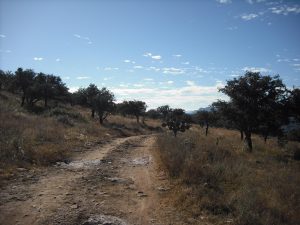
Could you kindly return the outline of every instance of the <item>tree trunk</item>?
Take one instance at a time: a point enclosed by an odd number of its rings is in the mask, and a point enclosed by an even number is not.
[[[139,123],[139,117],[140,116],[136,115],[137,123]]]
[[[91,117],[94,118],[95,116],[95,110],[93,108],[91,111]]]
[[[268,135],[265,135],[264,137],[264,141],[266,144],[267,140]]]
[[[24,105],[25,100],[25,96],[23,94],[21,102],[21,107],[25,106]]]
[[[104,121],[102,116],[99,116],[99,121],[102,126],[103,122]]]
[[[208,133],[209,125],[207,122],[206,127],[205,134],[207,137]]]
[[[252,152],[252,145],[251,132],[250,131],[246,131],[245,134],[245,142],[247,146],[247,150],[250,152]]]
[[[175,128],[173,131],[174,133],[175,138],[177,135],[177,130]]]
[[[244,134],[243,130],[240,130],[240,135],[242,141],[244,138]]]
[[[48,97],[45,97],[44,102],[44,107],[47,107],[48,105]]]

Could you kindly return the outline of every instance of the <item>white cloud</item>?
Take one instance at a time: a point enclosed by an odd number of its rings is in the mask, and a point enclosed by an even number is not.
[[[203,107],[207,106],[218,99],[225,99],[226,97],[222,94],[218,92],[218,88],[224,87],[224,83],[216,82],[216,84],[211,86],[196,86],[198,85],[190,86],[185,86],[178,88],[170,88],[173,86],[169,86],[157,88],[148,88],[144,87],[136,88],[116,88],[111,90],[116,94],[118,99],[124,99],[128,100],[136,98],[146,102],[149,108],[156,108],[161,105],[168,104],[174,108],[183,108],[187,110],[194,110]],[[172,84],[171,80],[168,84]]]
[[[186,83],[188,86],[195,86],[195,82],[193,81],[187,80]]]
[[[148,81],[153,81],[153,79],[151,78],[146,78],[143,80]]]
[[[138,84],[140,83],[136,84],[133,84],[134,87],[144,87],[146,85],[142,84]]]
[[[296,63],[298,64],[293,64],[293,66],[298,67],[300,67],[300,64]]]
[[[251,13],[249,14],[243,14],[239,17],[242,17],[240,18],[246,21],[248,21],[256,18],[257,16],[258,18],[258,14]]]
[[[231,31],[236,30],[239,28],[236,26],[230,26],[232,27],[227,27],[226,29]]]
[[[117,67],[105,67],[104,70],[107,71],[115,71],[120,69]]]
[[[69,87],[69,92],[73,93],[77,91],[79,88],[80,87]]]
[[[268,72],[270,72],[270,69],[259,67],[261,68],[257,67],[245,67],[241,69],[244,71],[259,72],[263,73]]]
[[[230,0],[216,0],[218,3],[223,4],[229,4],[233,2]]]
[[[152,66],[147,68],[146,69],[146,70],[153,71],[157,72],[160,71],[160,68],[159,68]]]
[[[132,62],[131,61],[127,59],[122,62],[128,63]]]
[[[156,56],[151,56],[152,59],[159,60],[162,58],[160,55],[154,55]]]
[[[167,81],[167,84],[173,84],[175,82],[173,81],[169,80],[171,81]]]
[[[145,57],[151,57],[152,55],[152,53],[147,52],[142,55]]]
[[[56,62],[60,62],[61,60],[62,59],[58,58],[57,57]]]
[[[144,67],[142,66],[137,65],[132,68],[136,69],[142,69]]]
[[[164,68],[162,69],[164,74],[171,74],[173,75],[184,74],[185,72],[183,69],[171,67],[169,68]]]
[[[176,54],[172,56],[178,58],[182,57],[182,55],[180,54]]]
[[[92,42],[89,37],[82,36],[78,34],[74,34],[73,36],[79,39],[81,39],[87,41],[88,44],[92,44]]]
[[[145,57],[149,57],[156,60],[160,60],[162,57],[159,55],[153,55],[152,53],[148,52],[147,52],[142,55]]]
[[[45,58],[39,57],[34,57],[33,60],[37,61],[41,61]]]
[[[191,62],[182,62],[182,64],[187,65],[191,64],[189,63]]]
[[[280,15],[289,15],[291,13],[295,14],[299,14],[300,12],[300,6],[298,5],[291,6],[283,5],[281,6],[273,7],[269,8],[270,11],[275,14]]]
[[[79,80],[89,79],[91,77],[85,76],[79,76],[75,78]]]
[[[0,34],[0,38],[6,38],[6,35],[2,34]]]

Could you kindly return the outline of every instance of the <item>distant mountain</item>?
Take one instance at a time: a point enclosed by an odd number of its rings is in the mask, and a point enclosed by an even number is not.
[[[199,110],[194,110],[186,111],[187,114],[191,115],[195,114],[199,111],[208,111],[208,112],[212,110],[212,107],[210,106],[206,107],[197,109]]]

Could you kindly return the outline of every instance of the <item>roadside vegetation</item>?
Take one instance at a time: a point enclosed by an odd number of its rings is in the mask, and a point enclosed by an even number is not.
[[[228,81],[224,88],[219,90],[229,96],[229,101],[218,101],[214,103],[207,110],[200,110],[191,118],[199,125],[176,137],[166,133],[157,138],[158,150],[157,156],[163,168],[169,175],[175,188],[173,196],[179,209],[185,211],[190,217],[198,219],[208,218],[209,221],[215,224],[221,224],[228,223],[240,225],[289,224],[297,224],[300,219],[299,214],[300,206],[299,202],[300,196],[299,187],[300,183],[299,170],[300,148],[299,137],[300,93],[299,89],[288,90],[278,77],[263,76],[259,73],[247,72],[244,76]],[[173,115],[167,112],[166,117]]]
[[[58,76],[37,73],[32,70],[18,68],[15,73],[0,71],[0,171],[1,176],[10,176],[17,167],[43,166],[52,164],[58,161],[67,161],[73,151],[77,149],[85,150],[97,144],[106,142],[115,137],[123,137],[142,134],[147,134],[161,131],[160,123],[152,119],[146,115],[146,103],[139,101],[125,101],[120,104],[116,104],[114,94],[104,87],[100,89],[95,85],[91,84],[86,88],[81,88],[77,92],[73,93],[68,92],[68,89]],[[140,117],[143,118],[141,123]]]
[[[210,129],[210,134],[206,137],[205,129],[193,128],[175,138],[169,134],[165,134],[157,138],[159,160],[163,168],[169,175],[175,188],[173,197],[179,210],[184,210],[187,215],[200,220],[200,216],[208,219],[215,224],[223,224],[228,221],[232,224],[248,225],[277,224],[297,224],[299,220],[299,201],[300,196],[299,189],[300,181],[299,172],[300,166],[299,161],[294,160],[293,155],[295,149],[300,149],[300,142],[290,142],[284,147],[278,146],[276,139],[272,138],[266,144],[261,136],[253,135],[253,151],[250,155],[245,149],[246,147],[239,137],[239,132],[225,129],[215,128]]]

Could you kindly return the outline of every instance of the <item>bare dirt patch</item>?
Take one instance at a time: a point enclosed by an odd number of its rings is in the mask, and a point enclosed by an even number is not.
[[[85,151],[76,153],[70,162],[61,162],[42,171],[23,171],[21,175],[1,187],[0,202],[0,224],[20,224],[24,225],[39,224],[86,224],[121,224],[183,224],[179,213],[168,204],[168,195],[172,188],[167,179],[163,178],[153,155],[155,136],[144,135],[124,138],[117,138],[108,143],[101,146],[97,146]]]

